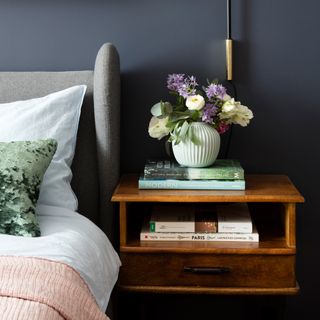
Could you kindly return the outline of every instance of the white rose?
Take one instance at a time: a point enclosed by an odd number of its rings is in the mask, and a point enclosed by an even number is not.
[[[168,122],[168,117],[162,118],[152,117],[149,124],[148,132],[151,137],[154,138],[160,139],[169,134],[169,128],[165,126]]]
[[[253,118],[253,114],[251,110],[247,107],[242,105],[239,105],[237,109],[237,111],[234,117],[233,118],[234,123],[238,124],[244,127],[245,126],[247,126],[252,118]]]
[[[200,95],[193,95],[188,97],[187,97],[186,101],[186,105],[189,110],[200,110],[204,107],[205,103],[205,102],[204,98]]]
[[[219,118],[226,121],[226,123],[231,124],[231,123],[236,124],[238,124],[244,127],[248,125],[250,121],[253,117],[253,113],[252,112],[248,107],[241,105],[241,103],[236,101],[233,99],[230,100],[225,102],[222,108],[222,112],[219,114]]]
[[[237,103],[233,98],[228,100],[223,104],[222,108],[222,112],[230,112],[234,110],[236,107]]]
[[[232,99],[230,95],[226,94],[224,95],[222,100],[225,101],[231,100]]]

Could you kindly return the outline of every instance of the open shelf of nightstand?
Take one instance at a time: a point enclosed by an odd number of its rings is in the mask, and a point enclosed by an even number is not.
[[[288,177],[281,175],[246,175],[246,190],[242,191],[188,190],[138,190],[138,175],[125,175],[121,180],[111,200],[120,203],[120,256],[122,263],[118,285],[121,289],[133,291],[174,292],[193,292],[237,294],[295,294],[298,290],[295,274],[295,257],[296,251],[295,224],[296,204],[305,201]],[[168,203],[210,206],[224,202],[248,202],[251,214],[259,232],[260,239],[259,243],[249,242],[190,242],[168,241],[154,242],[140,241],[140,232],[142,223],[145,216],[150,214],[151,207],[159,203]],[[190,265],[196,265],[201,267],[222,266],[229,270],[227,274],[212,275],[204,274],[191,274],[186,271]]]

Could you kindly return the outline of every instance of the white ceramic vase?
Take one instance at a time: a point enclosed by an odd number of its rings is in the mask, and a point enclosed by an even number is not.
[[[173,153],[177,162],[181,165],[189,167],[206,167],[212,165],[216,159],[218,155],[220,148],[220,136],[218,132],[213,127],[208,124],[201,122],[192,122],[191,125],[193,133],[199,142],[199,144],[194,144],[190,139],[186,139],[186,140],[175,145],[174,142],[172,145]]]

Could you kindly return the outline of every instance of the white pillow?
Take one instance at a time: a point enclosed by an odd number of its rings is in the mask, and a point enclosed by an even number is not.
[[[43,97],[29,100],[0,104],[0,141],[18,141],[44,139],[52,138],[58,141],[58,145],[57,150],[44,176],[41,186],[39,198],[38,202],[47,205],[51,205],[65,208],[76,211],[78,206],[78,201],[70,185],[72,174],[70,167],[74,156],[75,151],[76,139],[81,109],[84,96],[86,89],[86,85],[79,85]]]

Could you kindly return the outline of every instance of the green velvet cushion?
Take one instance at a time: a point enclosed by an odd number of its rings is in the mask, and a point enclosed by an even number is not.
[[[0,142],[0,233],[22,236],[40,236],[40,230],[35,211],[36,204],[38,199],[40,187],[44,174],[52,159],[57,147],[57,142],[51,138],[47,140],[27,141]]]

